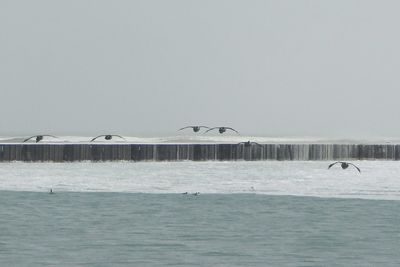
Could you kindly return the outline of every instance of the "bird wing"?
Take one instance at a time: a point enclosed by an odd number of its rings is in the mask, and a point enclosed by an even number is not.
[[[119,135],[111,135],[114,136],[118,137],[124,140],[127,140],[125,138]]]
[[[329,169],[334,165],[338,163],[342,163],[340,161],[336,161],[338,162],[335,162],[329,165],[328,168]]]
[[[197,126],[200,128],[205,128],[210,129],[210,127],[206,126]]]
[[[204,132],[204,134],[212,130],[220,128],[221,127],[214,127],[212,128],[211,128]]]
[[[193,126],[187,126],[185,127],[184,127],[178,130],[178,131],[189,128],[193,128]]]
[[[225,127],[225,129],[229,129],[237,133],[238,134],[240,133],[234,129],[230,127]]]
[[[355,165],[352,163],[347,163],[353,166],[361,173],[361,172],[360,168]]]
[[[23,142],[26,142],[31,139],[37,136],[37,135],[33,136],[32,136],[24,140]]]
[[[59,138],[53,135],[41,135],[44,136],[52,137],[55,138]]]
[[[92,142],[98,138],[103,136],[107,136],[105,135],[100,135],[96,137],[91,140],[90,142]]]

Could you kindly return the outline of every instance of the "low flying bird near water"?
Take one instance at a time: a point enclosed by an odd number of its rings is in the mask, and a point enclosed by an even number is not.
[[[361,172],[360,168],[359,168],[355,165],[352,163],[340,161],[336,161],[338,162],[335,162],[329,165],[328,168],[329,169],[334,165],[339,163],[341,164],[341,168],[343,169],[347,169],[349,166],[350,165],[354,166],[361,174]]]
[[[254,144],[259,146],[262,147],[262,145],[258,144],[260,143],[248,141],[246,142],[241,142],[236,145],[239,145],[244,144],[245,147],[249,147]]]
[[[58,138],[58,137],[51,135],[34,135],[36,136],[32,136],[24,140],[23,142],[26,142],[33,138],[35,138],[36,143],[40,142],[45,136],[56,138]]]
[[[219,133],[222,134],[225,132],[227,131],[225,130],[231,130],[237,133],[238,134],[240,133],[234,129],[230,127],[214,127],[212,128],[211,128],[205,132],[203,133],[206,133],[212,130],[217,129],[218,129]]]
[[[122,138],[120,139],[126,140],[125,138],[119,135],[100,135],[96,137],[91,140],[90,142],[92,142],[99,138],[104,136],[104,139],[107,140],[111,140],[114,136],[117,137]]]
[[[192,128],[193,130],[193,132],[199,132],[201,128],[205,128],[210,129],[210,127],[204,126],[188,126],[184,127],[178,130],[179,131],[189,128]]]

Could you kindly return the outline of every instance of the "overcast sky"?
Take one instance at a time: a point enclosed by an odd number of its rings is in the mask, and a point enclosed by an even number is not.
[[[126,135],[156,134],[161,135],[174,134],[176,129],[191,124],[234,127],[244,134],[272,136],[319,136],[338,137],[399,136],[400,64],[400,1],[277,1],[192,0],[128,1],[70,1],[31,1],[1,0],[0,5],[0,135],[23,135],[43,133],[63,135],[91,135],[105,133],[118,133]]]

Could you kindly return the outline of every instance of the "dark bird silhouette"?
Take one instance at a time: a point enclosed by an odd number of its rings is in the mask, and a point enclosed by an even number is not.
[[[35,139],[36,143],[41,142],[39,141],[43,140],[43,137],[47,136],[55,138],[59,138],[58,137],[51,135],[37,135],[30,137],[24,140],[23,142],[27,142],[29,140],[33,138],[37,138]]]
[[[192,128],[193,130],[193,132],[199,132],[201,128],[205,128],[210,129],[210,127],[204,126],[188,126],[184,127],[178,130],[179,131],[189,128]]]
[[[106,140],[110,140],[115,136],[120,138],[124,140],[126,140],[125,138],[119,135],[100,135],[96,137],[91,140],[90,142],[92,142],[97,139],[104,136],[105,141]]]
[[[212,128],[211,128],[204,133],[206,133],[212,130],[217,129],[218,129],[219,133],[222,134],[225,132],[227,131],[225,130],[231,130],[237,133],[238,134],[240,133],[234,129],[230,127],[214,127]]]
[[[262,147],[262,145],[258,144],[260,143],[248,141],[246,142],[241,142],[236,145],[239,145],[244,144],[245,147],[252,147],[250,146],[254,144],[259,146]]]
[[[49,194],[54,194],[53,190],[51,189],[50,188]]]
[[[335,162],[329,165],[328,168],[329,169],[334,165],[338,163],[340,163],[342,168],[343,169],[347,169],[349,166],[350,165],[354,166],[361,174],[361,172],[360,168],[359,168],[355,165],[351,163],[347,162],[346,162],[339,161]]]

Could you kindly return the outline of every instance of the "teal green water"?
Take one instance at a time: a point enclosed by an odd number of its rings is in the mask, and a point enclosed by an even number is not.
[[[202,194],[198,196],[173,194],[75,193],[43,193],[0,191],[0,266],[281,266],[400,266],[400,201],[319,198],[246,194]]]

